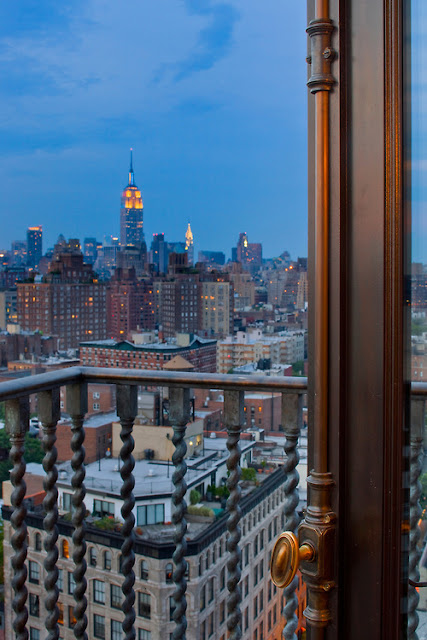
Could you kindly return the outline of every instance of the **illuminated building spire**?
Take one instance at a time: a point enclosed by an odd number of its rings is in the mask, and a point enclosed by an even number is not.
[[[129,186],[134,186],[134,180],[133,161],[133,150],[134,149],[130,148],[130,160],[129,179]]]
[[[185,251],[187,252],[188,256],[188,264],[192,266],[194,259],[194,246],[193,235],[190,224],[189,222],[187,228],[185,235]]]

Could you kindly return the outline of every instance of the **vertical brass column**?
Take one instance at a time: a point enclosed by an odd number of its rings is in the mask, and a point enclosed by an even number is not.
[[[309,24],[307,30],[311,44],[311,54],[308,61],[311,65],[311,75],[308,82],[308,86],[315,99],[315,195],[314,201],[315,237],[314,328],[314,364],[313,467],[308,478],[309,497],[306,517],[298,532],[300,545],[310,543],[315,550],[315,559],[310,561],[302,560],[300,568],[307,586],[307,607],[304,613],[310,628],[311,640],[323,638],[325,628],[331,620],[329,608],[329,594],[334,585],[334,574],[335,516],[331,506],[331,495],[334,485],[328,462],[328,432],[329,354],[329,221],[330,209],[329,192],[330,188],[329,97],[334,81],[331,71],[331,65],[334,55],[331,45],[331,36],[334,27],[329,16],[329,0],[315,0],[315,17]]]
[[[314,366],[313,467],[307,479],[309,492],[306,516],[298,529],[298,542],[292,532],[285,532],[277,541],[271,558],[271,572],[273,583],[282,588],[290,585],[297,567],[301,569],[307,589],[307,606],[304,613],[308,626],[310,640],[321,640],[325,634],[325,629],[332,620],[329,606],[330,592],[334,587],[334,565],[336,517],[331,505],[331,494],[334,487],[334,481],[329,470],[328,452],[329,350],[329,204],[330,176],[329,171],[330,156],[329,131],[329,93],[335,81],[330,72],[334,53],[331,47],[331,36],[334,27],[329,17],[329,0],[316,0],[315,18],[309,23],[307,30],[311,44],[311,55],[307,58],[312,67],[308,85],[315,98],[315,240],[314,325],[311,329],[314,334]]]

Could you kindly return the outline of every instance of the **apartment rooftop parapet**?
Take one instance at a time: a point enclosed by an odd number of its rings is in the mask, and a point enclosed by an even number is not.
[[[135,485],[134,492],[136,499],[156,495],[170,496],[174,489],[172,478],[174,467],[170,461],[144,460],[135,460]],[[119,498],[122,485],[122,480],[120,476],[120,464],[117,458],[110,458],[101,459],[85,466],[85,484],[88,491],[92,493],[104,493]],[[213,440],[209,439],[203,455],[187,459],[187,470],[186,481],[189,489],[198,485],[220,467],[225,465],[227,453],[225,439],[219,438]],[[58,486],[64,490],[71,489],[72,470],[70,460],[58,466]],[[255,442],[242,440],[241,444],[242,456],[254,447]],[[37,465],[42,473],[42,466]],[[224,478],[226,473],[224,468]]]

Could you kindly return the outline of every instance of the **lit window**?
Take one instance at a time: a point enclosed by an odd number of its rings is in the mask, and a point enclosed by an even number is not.
[[[172,583],[173,579],[173,567],[172,563],[168,563],[165,568],[165,579],[166,583]]]
[[[62,542],[62,557],[67,559],[70,557],[69,554],[69,545],[68,540],[65,540],[65,538]]]
[[[74,614],[74,607],[70,605],[69,607],[68,605],[68,614],[69,628],[74,628],[74,627],[76,623],[76,618]]]

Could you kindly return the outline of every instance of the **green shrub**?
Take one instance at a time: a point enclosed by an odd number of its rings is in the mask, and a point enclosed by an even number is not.
[[[106,516],[94,521],[93,524],[96,527],[102,530],[109,531],[113,531],[117,526],[123,524],[117,519],[112,517]]]
[[[256,480],[256,471],[253,467],[249,467],[247,468],[243,468],[242,471],[241,476],[242,480],[246,481],[255,482]]]
[[[208,507],[203,506],[199,507],[198,507],[194,505],[190,505],[187,509],[189,515],[196,515],[208,517],[213,517],[214,515],[214,511]]]
[[[201,496],[200,492],[195,489],[192,489],[190,493],[190,501],[191,505],[195,505],[199,503],[201,498]]]
[[[227,487],[226,486],[222,486],[215,489],[215,496],[219,498],[226,497],[224,498],[228,498],[230,494],[230,493]]]

